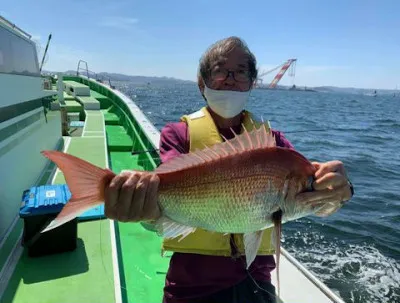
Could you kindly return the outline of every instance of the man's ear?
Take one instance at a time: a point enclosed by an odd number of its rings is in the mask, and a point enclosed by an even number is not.
[[[204,99],[207,101],[204,95],[204,91],[205,85],[203,78],[200,76],[202,75],[198,75],[197,81],[200,92]]]

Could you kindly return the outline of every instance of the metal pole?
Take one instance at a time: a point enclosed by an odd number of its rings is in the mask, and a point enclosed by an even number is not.
[[[60,106],[61,122],[62,134],[63,136],[67,136],[69,127],[68,122],[68,115],[65,102],[63,93],[64,93],[63,77],[63,73],[58,73],[57,76],[57,85],[58,99]]]
[[[48,38],[48,39],[45,50],[44,55],[43,55],[40,67],[40,72],[41,72],[44,62],[45,57],[47,53],[48,48],[52,35],[51,33]]]

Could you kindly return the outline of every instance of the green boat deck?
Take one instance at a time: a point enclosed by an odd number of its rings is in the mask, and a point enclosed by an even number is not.
[[[76,251],[35,258],[30,258],[25,251],[20,259],[1,302],[14,303],[38,302],[42,303],[71,302],[115,302],[113,274],[110,238],[110,226],[108,220],[103,221],[81,222],[78,227],[78,242]]]
[[[161,238],[138,223],[120,223],[104,219],[96,219],[89,221],[79,221],[78,226],[78,245],[76,251],[34,258],[29,257],[24,251],[10,279],[6,290],[1,299],[1,303],[59,303],[94,302],[98,303],[127,302],[144,303],[161,302],[165,276],[170,257],[161,257]],[[77,77],[70,77],[65,82],[76,88],[90,87],[90,96],[80,96],[74,97],[64,92],[64,98],[68,113],[77,113],[84,125],[80,135],[63,136],[65,152],[77,156],[103,168],[110,168],[117,174],[123,169],[144,170],[152,170],[156,165],[156,158],[148,153],[139,153],[132,156],[132,151],[142,151],[151,148],[138,124],[129,115],[121,100],[108,89],[95,82]],[[65,183],[63,173],[57,168],[48,183],[59,184]],[[96,103],[97,108],[91,108]],[[52,103],[57,104],[56,98]]]

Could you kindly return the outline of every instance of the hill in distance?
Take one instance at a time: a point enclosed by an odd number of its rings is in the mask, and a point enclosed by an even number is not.
[[[128,75],[117,73],[109,73],[105,72],[95,73],[89,72],[89,77],[102,80],[120,81],[129,82],[135,85],[145,85],[152,84],[156,85],[169,84],[195,84],[195,81],[185,80],[179,79],[171,77],[164,77],[138,76]],[[308,86],[305,88],[318,92],[324,92],[354,94],[372,94],[374,91],[374,89],[357,88],[348,87],[322,86],[314,87]],[[377,94],[394,94],[399,95],[400,91],[384,89],[376,89]],[[278,85],[277,88],[283,90],[287,90],[291,87],[282,85]],[[69,70],[63,73],[65,74],[72,75],[76,75],[76,71]],[[298,86],[296,90],[304,90],[304,87]],[[44,71],[44,73],[56,73],[54,72]],[[84,71],[79,73],[85,75]],[[263,87],[266,88],[265,84]]]
[[[195,82],[187,80],[183,80],[170,77],[162,77],[140,76],[135,76],[116,73],[106,73],[108,72],[93,73],[89,72],[89,77],[102,80],[120,81],[124,81],[129,82],[135,85],[152,84],[168,84],[181,83],[194,84]],[[69,70],[63,73],[65,74],[76,75],[76,71]],[[84,71],[79,73],[83,75],[87,75]]]

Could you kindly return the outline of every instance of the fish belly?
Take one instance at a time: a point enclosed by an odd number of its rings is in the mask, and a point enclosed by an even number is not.
[[[200,228],[211,231],[226,233],[245,233],[252,232],[272,226],[271,214],[277,210],[281,197],[279,192],[271,189],[271,180],[266,176],[252,176],[245,178],[234,178],[223,180],[216,182],[200,182],[194,183],[190,186],[178,185],[160,195],[160,202],[164,215],[177,222],[186,225]]]

